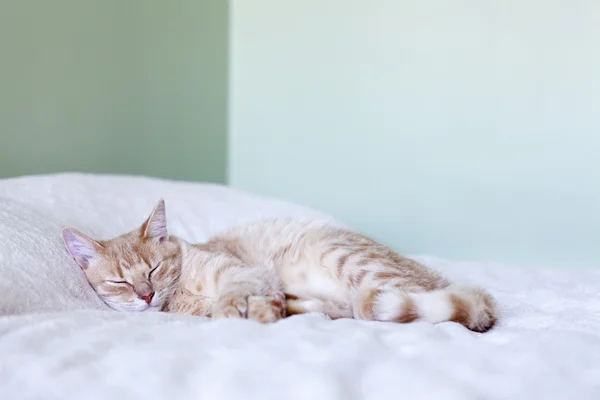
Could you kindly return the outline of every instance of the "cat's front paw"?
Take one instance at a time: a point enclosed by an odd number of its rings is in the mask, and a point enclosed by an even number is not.
[[[183,314],[198,316],[210,316],[211,312],[212,303],[211,299],[198,295],[192,295],[189,291],[182,289],[177,289],[169,301],[163,304],[161,311],[165,312]]]
[[[285,296],[279,292],[278,292],[264,296],[250,296],[248,299],[248,318],[263,323],[271,323],[276,321],[285,317]]]
[[[220,297],[217,301],[213,309],[212,316],[214,319],[229,318],[247,318],[248,304],[248,297],[235,294],[228,294]]]

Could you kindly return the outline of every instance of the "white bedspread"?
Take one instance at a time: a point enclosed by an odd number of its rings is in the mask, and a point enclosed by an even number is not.
[[[160,196],[165,198],[172,231],[190,240],[202,240],[213,231],[243,220],[274,215],[320,215],[310,210],[216,186],[184,184],[145,179],[63,175],[0,181],[0,313],[6,315],[0,318],[0,400],[35,399],[126,399],[130,400],[177,399],[225,400],[230,399],[341,399],[600,399],[600,270],[571,270],[510,267],[477,263],[452,263],[427,256],[418,259],[458,281],[481,284],[497,297],[502,313],[499,325],[487,334],[475,334],[452,322],[434,325],[415,323],[406,325],[348,320],[331,321],[318,314],[295,316],[269,326],[241,320],[211,321],[207,319],[156,313],[125,314],[107,310],[96,298],[75,264],[63,253],[58,230],[62,224],[72,224],[94,236],[108,237],[140,224]]]

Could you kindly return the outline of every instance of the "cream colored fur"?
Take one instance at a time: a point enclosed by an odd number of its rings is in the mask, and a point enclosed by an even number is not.
[[[408,322],[419,320],[432,322],[455,321],[472,330],[483,332],[491,328],[496,320],[494,303],[491,297],[481,289],[453,285],[433,271],[358,233],[320,221],[291,219],[266,220],[238,227],[214,236],[204,244],[191,244],[167,234],[165,208],[161,200],[146,222],[137,230],[108,241],[95,241],[68,227],[63,232],[67,249],[84,270],[91,284],[105,302],[117,310],[140,311],[152,306],[161,307],[162,311],[211,316],[215,318],[249,318],[264,322],[274,322],[288,313],[323,312],[333,318],[350,317],[369,320]]]

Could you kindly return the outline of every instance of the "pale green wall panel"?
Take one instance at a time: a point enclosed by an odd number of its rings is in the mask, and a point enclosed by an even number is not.
[[[0,11],[0,177],[37,173],[76,171],[141,174],[183,179],[224,182],[226,172],[226,141],[228,8],[226,1],[159,0],[2,0]]]
[[[583,0],[565,1],[524,0],[519,2],[350,0],[240,0],[232,2],[230,102],[230,181],[233,186],[301,202],[331,213],[345,222],[405,252],[436,255],[456,259],[474,259],[549,265],[600,266],[600,71],[600,2]]]

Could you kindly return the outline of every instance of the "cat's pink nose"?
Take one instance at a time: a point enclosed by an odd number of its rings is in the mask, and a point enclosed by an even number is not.
[[[148,294],[144,295],[143,295],[138,296],[148,304],[150,304],[154,295],[154,292],[149,292]]]

